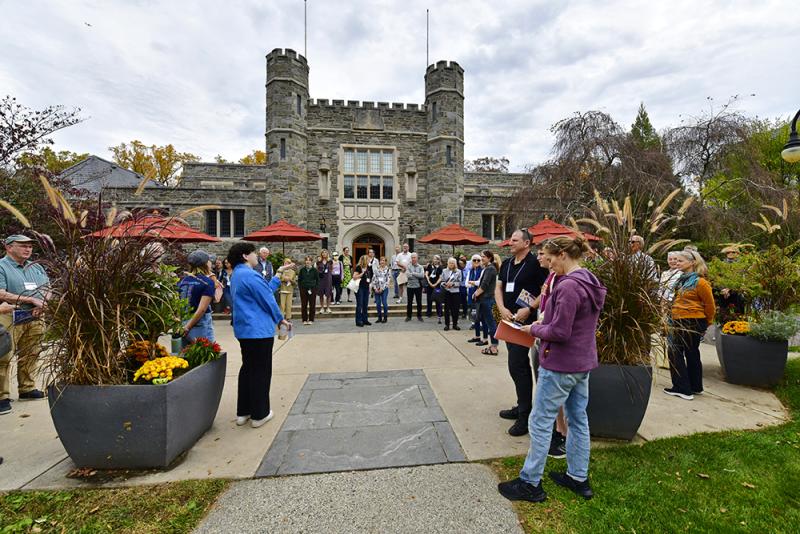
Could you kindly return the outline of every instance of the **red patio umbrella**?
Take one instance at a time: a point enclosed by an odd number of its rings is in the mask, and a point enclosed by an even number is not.
[[[531,235],[533,244],[538,245],[549,239],[564,235],[575,235],[576,233],[574,229],[558,223],[546,217],[542,220],[527,229]],[[589,241],[601,241],[601,238],[588,232],[582,232],[583,236]],[[497,246],[504,247],[510,246],[510,239],[506,239]]]
[[[281,242],[285,254],[285,242],[299,242],[321,240],[322,236],[283,220],[280,220],[243,237],[243,240],[263,242]]]
[[[176,243],[220,242],[221,240],[193,228],[184,221],[178,218],[152,214],[147,214],[126,219],[115,225],[89,234],[90,237],[138,238],[143,239],[159,239]]]
[[[456,245],[462,245],[466,244],[475,245],[487,244],[489,240],[480,236],[464,227],[457,224],[451,224],[435,231],[417,240],[422,243],[439,244],[451,244],[454,252]]]

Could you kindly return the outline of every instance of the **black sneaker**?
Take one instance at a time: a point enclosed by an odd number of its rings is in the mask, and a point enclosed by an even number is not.
[[[565,472],[564,473],[558,472],[550,472],[549,474],[551,479],[557,484],[570,490],[588,500],[593,497],[593,492],[590,486],[588,479],[584,481],[580,482],[574,479]]]
[[[694,396],[690,393],[689,394],[681,392],[674,388],[664,388],[664,392],[669,395],[678,397],[685,400],[693,400]]]
[[[449,325],[445,325],[444,329],[442,330],[447,331],[451,330],[450,329],[450,326]]]
[[[455,330],[461,330],[461,329],[458,325],[454,325],[453,328]]]
[[[411,317],[407,317],[405,320],[406,322],[410,322],[411,321]]]
[[[0,402],[0,415],[9,414],[12,410],[10,399],[1,399]]]
[[[34,389],[26,392],[22,392],[18,395],[20,400],[39,400],[45,398],[45,393],[37,389]]]
[[[417,318],[419,322],[424,322],[423,318],[421,317],[419,317]]]
[[[513,408],[509,409],[502,410],[499,412],[499,416],[504,419],[513,420],[517,420],[519,415],[518,406],[514,406]]]
[[[520,477],[512,480],[498,484],[498,490],[501,495],[510,500],[515,501],[522,500],[532,502],[542,502],[546,500],[547,496],[546,492],[542,488],[541,480],[537,486],[535,486],[520,479]]]
[[[522,436],[528,433],[528,429],[527,418],[523,420],[517,420],[508,430],[508,434],[512,436],[517,437]]]
[[[695,395],[703,395],[704,390],[699,390],[701,391],[693,391],[692,394]]]
[[[550,447],[548,452],[548,456],[552,458],[559,458],[557,459],[565,458],[566,456],[565,442],[556,438],[551,441]]]

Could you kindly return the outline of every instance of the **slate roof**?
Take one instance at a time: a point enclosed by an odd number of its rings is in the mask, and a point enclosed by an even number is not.
[[[126,169],[111,161],[93,155],[61,172],[60,177],[69,179],[75,188],[84,189],[93,193],[99,193],[105,188],[113,188],[138,187],[144,177],[138,173]],[[149,189],[164,187],[156,182],[150,181],[145,187]]]

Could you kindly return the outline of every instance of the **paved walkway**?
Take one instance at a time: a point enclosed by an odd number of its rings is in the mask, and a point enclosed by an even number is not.
[[[459,459],[456,448],[445,443],[443,425],[449,424],[466,461],[525,454],[528,446],[528,437],[512,438],[505,432],[510,423],[497,417],[497,411],[513,404],[513,386],[508,376],[504,348],[499,356],[485,356],[465,340],[470,334],[467,330],[443,332],[434,321],[405,323],[391,318],[389,323],[357,330],[350,320],[329,319],[310,327],[298,326],[298,335],[291,341],[277,343],[271,400],[276,419],[260,428],[235,427],[235,393],[240,354],[229,325],[224,321],[214,322],[218,339],[229,354],[225,390],[213,427],[172,470],[127,474],[102,482],[108,486],[148,484],[175,480],[205,478],[251,479],[262,467],[268,452],[280,433],[294,432],[299,446],[304,431],[292,415],[308,415],[320,405],[307,405],[301,410],[304,397],[298,397],[305,386],[322,400],[329,394],[312,384],[332,379],[324,373],[366,373],[407,370],[421,379],[417,386],[429,418],[419,424],[433,425],[441,446],[438,458]],[[786,414],[779,401],[770,392],[730,385],[721,380],[719,366],[713,347],[704,345],[702,349],[707,394],[689,403],[664,395],[660,390],[669,381],[666,371],[658,372],[647,414],[636,441],[703,431],[754,428],[783,422]],[[94,486],[95,484],[65,476],[75,469],[57,438],[45,401],[16,402],[12,414],[0,416],[0,455],[6,458],[0,469],[0,490]],[[333,409],[320,415],[331,418],[330,436],[338,436],[333,420],[339,428],[348,417]],[[387,423],[400,427],[409,413],[398,405]],[[334,380],[357,380],[370,380],[376,388],[378,375],[352,375],[360,378]],[[372,467],[367,461],[360,465],[344,462],[340,468]],[[290,458],[285,455],[277,464],[290,466]],[[432,401],[436,402],[447,420],[442,420]],[[395,441],[408,429],[396,430]],[[373,401],[384,393],[371,392]],[[268,472],[269,462],[261,473]]]

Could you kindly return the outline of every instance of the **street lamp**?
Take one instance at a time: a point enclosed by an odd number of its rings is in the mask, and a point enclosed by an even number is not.
[[[789,163],[795,163],[800,162],[800,136],[798,136],[797,127],[798,120],[800,117],[800,110],[794,117],[791,124],[791,130],[789,138],[781,153],[782,158]]]

